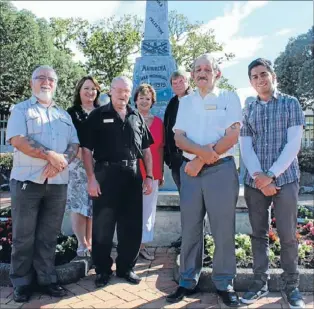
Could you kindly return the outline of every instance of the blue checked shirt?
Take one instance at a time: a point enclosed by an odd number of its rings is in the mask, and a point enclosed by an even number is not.
[[[275,91],[271,100],[266,104],[261,103],[258,96],[256,100],[250,103],[244,108],[243,115],[243,125],[240,134],[242,136],[251,136],[252,140],[253,148],[260,162],[262,168],[265,172],[270,169],[273,164],[279,157],[287,142],[287,131],[289,127],[305,125],[305,117],[301,107],[297,99],[291,96]],[[300,174],[297,156],[288,168],[276,180],[276,185],[281,186],[299,180]],[[246,168],[244,178],[244,183],[256,189],[254,181]]]
[[[8,123],[6,135],[7,143],[13,136],[29,136],[41,144],[58,153],[64,153],[69,145],[73,143],[79,144],[76,130],[68,113],[54,104],[48,108],[43,107],[33,95],[30,99],[15,105],[11,113]],[[14,148],[13,165],[11,173],[11,178],[20,181],[30,181],[41,184],[44,183],[43,173],[44,169],[48,162],[38,158],[31,157]],[[48,179],[48,184],[67,184],[69,175],[68,166],[63,171],[59,173],[54,177]]]

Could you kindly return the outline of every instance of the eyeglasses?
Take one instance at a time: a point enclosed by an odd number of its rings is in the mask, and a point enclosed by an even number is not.
[[[58,80],[56,78],[50,77],[45,76],[41,75],[42,76],[38,76],[33,79],[38,80],[41,82],[43,82],[47,80],[49,81],[47,82],[54,83]]]
[[[114,87],[111,88],[114,89],[115,89],[118,94],[127,94],[127,95],[131,94],[131,90],[127,89],[123,89]]]

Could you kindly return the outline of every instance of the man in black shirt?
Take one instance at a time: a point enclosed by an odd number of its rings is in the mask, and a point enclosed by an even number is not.
[[[164,161],[171,170],[173,179],[180,193],[180,168],[182,164],[182,151],[175,145],[173,127],[175,125],[179,104],[179,99],[193,91],[189,84],[187,73],[179,70],[174,72],[173,72],[170,78],[170,82],[172,86],[173,91],[175,95],[169,102],[165,111],[164,119],[165,133]],[[174,247],[181,247],[181,237],[170,245]]]
[[[150,194],[152,190],[152,158],[149,146],[154,142],[144,120],[137,111],[132,109],[128,104],[132,88],[132,83],[127,77],[118,77],[112,80],[110,93],[111,97],[111,102],[91,112],[85,123],[81,142],[83,159],[88,179],[88,192],[93,199],[93,220],[92,253],[93,261],[96,267],[96,287],[105,286],[109,281],[112,272],[111,268],[113,263],[111,256],[112,241],[116,224],[118,241],[116,265],[116,275],[123,278],[132,283],[139,283],[140,279],[133,271],[140,247],[142,234],[142,194]],[[142,180],[138,164],[139,157],[143,159],[147,173],[146,179]],[[96,161],[94,170],[93,163],[93,157]]]
[[[164,119],[165,131],[165,139],[164,160],[167,165],[171,170],[173,179],[179,191],[180,191],[180,168],[182,164],[182,151],[175,146],[173,127],[175,123],[179,104],[179,99],[184,96],[192,92],[192,88],[189,86],[189,82],[187,77],[187,73],[179,70],[174,72],[173,72],[170,78],[170,82],[172,86],[173,91],[175,95],[169,102],[165,111]]]

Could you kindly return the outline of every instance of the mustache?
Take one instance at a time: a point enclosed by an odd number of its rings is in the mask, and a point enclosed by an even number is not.
[[[199,78],[196,80],[200,81],[198,80],[203,80],[207,81],[208,79],[205,77],[197,77]]]

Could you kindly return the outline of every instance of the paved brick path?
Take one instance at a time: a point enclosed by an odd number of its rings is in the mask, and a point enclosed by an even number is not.
[[[155,254],[156,258],[152,263],[140,258],[135,269],[137,274],[142,277],[142,282],[138,285],[132,285],[127,283],[122,279],[113,276],[108,286],[98,290],[94,286],[95,273],[92,269],[88,276],[77,283],[64,286],[68,291],[68,296],[62,299],[49,297],[45,295],[37,294],[33,295],[29,303],[23,304],[15,303],[12,299],[12,288],[8,287],[4,287],[0,289],[1,300],[0,305],[0,309],[9,308],[115,308],[226,308],[215,294],[207,293],[199,293],[176,304],[167,304],[164,296],[176,288],[176,284],[173,280],[172,271],[175,261],[175,254],[173,249],[165,248],[150,248]],[[271,293],[267,297],[248,307],[245,306],[240,308],[289,308],[279,293]],[[307,308],[314,308],[313,294],[307,293],[306,298]],[[115,251],[112,256],[116,256]]]

